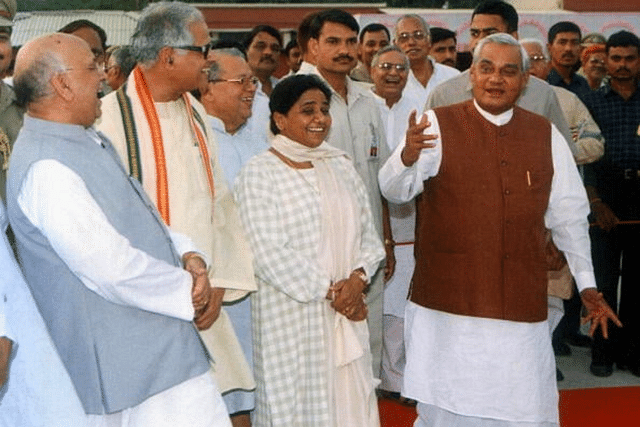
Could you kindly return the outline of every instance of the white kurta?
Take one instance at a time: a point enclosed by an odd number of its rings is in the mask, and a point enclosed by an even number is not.
[[[332,425],[329,373],[329,348],[324,324],[329,314],[326,297],[330,283],[329,274],[321,269],[317,261],[321,230],[320,201],[314,169],[300,170],[287,166],[271,152],[266,152],[251,159],[237,178],[235,190],[241,217],[254,251],[259,291],[252,295],[255,376],[258,384],[253,425],[260,427],[268,426],[297,427],[326,427]],[[330,160],[330,165],[351,189],[361,209],[362,241],[358,264],[370,274],[376,270],[383,255],[381,244],[374,227],[365,189],[359,177],[347,159],[341,157]]]
[[[251,253],[240,224],[235,205],[217,158],[218,149],[210,128],[205,124],[203,129],[209,150],[215,189],[215,198],[211,196],[200,152],[190,125],[184,101],[180,97],[177,101],[154,103],[160,123],[167,169],[170,219],[172,229],[189,237],[211,261],[209,275],[212,286],[226,289],[225,301],[237,300],[256,288],[253,272]],[[239,353],[234,350],[240,347],[224,309],[210,330],[200,332],[215,362],[213,369],[219,387],[223,391],[233,388],[252,388],[254,383],[245,361],[238,360]],[[157,204],[154,151],[148,123],[135,89],[133,73],[128,80],[126,92],[130,98],[139,142],[143,187],[153,202]],[[97,128],[108,136],[122,160],[125,167],[129,171],[127,149],[121,111],[115,93],[111,93],[102,99],[102,117]],[[208,118],[201,104],[191,97],[191,103],[203,120]]]
[[[409,302],[406,309],[405,336],[407,344],[407,362],[403,394],[420,402],[460,415],[519,422],[544,423],[558,423],[558,398],[555,377],[555,365],[547,322],[526,323],[456,315],[428,309]],[[549,203],[545,217],[545,225],[552,230],[553,241],[563,251],[580,290],[595,286],[591,261],[587,217],[589,209],[585,191],[568,146],[556,128],[552,125],[552,152],[554,172]],[[398,201],[410,200],[423,190],[423,181],[437,174],[442,156],[441,141],[437,138],[435,149],[424,149],[417,163],[408,168],[403,165],[400,156],[404,143],[400,144],[380,173],[381,188],[386,197]],[[497,125],[505,124],[511,119],[513,110],[494,116],[480,109],[475,106],[486,119]],[[425,132],[439,134],[439,126],[436,115],[431,110],[426,113],[432,126]]]

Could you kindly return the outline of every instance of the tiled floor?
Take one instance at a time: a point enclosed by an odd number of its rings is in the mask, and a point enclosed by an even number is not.
[[[557,367],[561,370],[565,377],[563,381],[558,382],[558,389],[565,389],[629,386],[640,386],[640,378],[634,376],[628,371],[621,371],[614,368],[614,372],[610,377],[604,378],[596,377],[589,372],[589,366],[591,361],[590,348],[572,347],[571,346],[572,354],[569,356],[562,356],[556,357]]]

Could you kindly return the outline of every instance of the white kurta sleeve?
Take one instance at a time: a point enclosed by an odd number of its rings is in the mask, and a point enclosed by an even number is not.
[[[41,160],[32,165],[20,190],[17,203],[31,223],[40,230],[50,242],[53,248],[85,286],[111,302],[123,305],[136,307],[149,311],[190,321],[194,315],[191,297],[192,279],[189,273],[164,261],[159,260],[136,248],[110,224],[106,216],[91,195],[80,177],[67,167],[54,160]]]
[[[318,301],[324,299],[330,285],[330,277],[318,265],[315,261],[306,257],[289,244],[289,238],[283,222],[278,214],[279,210],[268,173],[260,169],[260,165],[249,163],[240,173],[236,180],[235,190],[242,222],[255,256],[256,275],[271,286],[295,300],[303,303]]]
[[[423,182],[427,179],[436,175],[439,169],[442,157],[442,153],[441,138],[429,141],[437,145],[433,148],[424,149],[419,158],[411,167],[405,167],[400,157],[406,141],[404,137],[402,141],[395,149],[387,161],[379,171],[379,182],[382,193],[386,199],[394,203],[405,203],[411,200],[423,191]],[[431,125],[425,130],[424,134],[433,134],[440,135],[439,124],[433,110],[430,110],[425,113]]]
[[[545,224],[552,232],[552,238],[557,247],[564,252],[566,259],[580,291],[590,287],[595,287],[595,281],[591,257],[587,217],[590,211],[587,196],[571,152],[564,138],[554,125],[552,125],[552,153],[554,172],[548,209],[545,215]]]

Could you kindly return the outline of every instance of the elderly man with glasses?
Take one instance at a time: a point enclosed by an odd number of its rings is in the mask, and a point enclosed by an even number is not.
[[[220,389],[253,382],[247,369],[231,369],[223,361],[230,361],[246,367],[243,359],[227,352],[238,347],[237,339],[221,306],[223,301],[240,299],[255,288],[250,251],[243,234],[235,206],[217,159],[217,149],[214,136],[206,121],[206,112],[200,103],[189,93],[206,81],[208,69],[212,63],[208,30],[202,15],[195,7],[179,2],[158,2],[150,5],[144,10],[131,41],[132,51],[138,64],[123,87],[103,99],[103,118],[98,128],[111,138],[130,175],[139,180],[160,212],[165,224],[191,238],[211,262],[208,274],[214,291],[204,310],[207,314],[197,325],[204,341],[216,364],[213,370]]]
[[[435,86],[442,82],[461,74],[458,70],[438,63],[429,56],[431,45],[429,27],[425,20],[421,16],[413,14],[409,14],[401,17],[396,23],[394,44],[401,48],[408,58],[411,66],[407,84],[407,90],[413,92],[418,93],[424,103]]]

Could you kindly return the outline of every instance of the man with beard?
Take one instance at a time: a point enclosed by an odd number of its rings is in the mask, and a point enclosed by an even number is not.
[[[394,43],[403,50],[410,62],[411,66],[407,84],[407,90],[418,94],[422,99],[425,102],[433,89],[439,84],[460,74],[458,70],[438,63],[428,56],[431,48],[430,34],[428,25],[424,19],[418,15],[413,14],[409,14],[401,17],[397,22],[395,28],[395,36]]]
[[[576,94],[581,98],[591,91],[587,80],[583,77],[576,73],[580,61],[581,39],[581,32],[579,27],[574,23],[566,21],[562,21],[555,24],[549,29],[547,46],[551,57],[551,69],[546,81],[552,85],[562,87]]]
[[[625,328],[620,330],[613,328],[611,339],[605,342],[599,334],[594,337],[590,370],[595,376],[610,376],[615,362],[620,369],[626,367],[636,376],[640,376],[640,312],[637,308],[640,292],[638,281],[640,277],[640,251],[638,245],[640,238],[640,226],[632,224],[640,219],[640,91],[638,87],[638,73],[640,69],[640,42],[637,36],[627,31],[621,31],[611,35],[607,43],[607,66],[610,82],[585,97],[585,102],[604,135],[606,146],[604,157],[599,161],[585,167],[585,182],[596,226],[591,228],[592,249],[597,286],[612,307],[617,307],[618,284],[620,279],[620,303],[618,311]]]
[[[388,156],[389,150],[377,106],[366,84],[353,81],[348,75],[356,63],[357,49],[358,23],[352,15],[342,10],[331,9],[319,13],[310,21],[308,46],[309,52],[316,62],[316,67],[305,67],[311,73],[320,76],[329,86],[332,92],[330,107],[332,125],[327,138],[328,143],[348,153],[353,162],[367,189],[378,234],[389,242],[388,214],[383,218],[382,200],[377,179],[378,170]],[[379,373],[382,342],[382,307],[383,275],[381,269],[366,280],[371,283],[367,296],[368,316],[374,375]],[[392,248],[387,245],[387,255],[392,257]],[[300,73],[304,72],[302,67]]]

